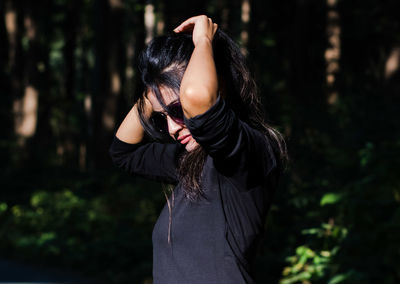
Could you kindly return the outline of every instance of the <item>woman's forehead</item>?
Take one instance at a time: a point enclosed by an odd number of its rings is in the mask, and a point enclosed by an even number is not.
[[[166,88],[161,87],[160,90],[165,105],[169,105],[169,104],[178,100],[179,99],[177,95],[171,90]],[[156,95],[155,95],[151,89],[147,93],[147,97],[151,103],[154,111],[160,112],[164,111],[164,110],[161,104],[158,100]]]

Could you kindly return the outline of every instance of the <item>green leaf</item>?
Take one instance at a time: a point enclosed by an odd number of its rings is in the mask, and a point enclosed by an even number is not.
[[[337,275],[332,278],[331,279],[328,283],[329,284],[334,284],[342,282],[346,280],[349,276],[349,274],[347,273],[345,274],[341,274]]]
[[[336,203],[341,200],[342,196],[340,194],[334,193],[327,193],[321,198],[320,205],[323,206],[327,204],[332,204]]]
[[[8,207],[9,206],[5,203],[0,203],[0,213],[2,213],[6,211]]]

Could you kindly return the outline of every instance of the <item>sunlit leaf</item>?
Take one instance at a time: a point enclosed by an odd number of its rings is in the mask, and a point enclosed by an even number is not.
[[[340,283],[346,280],[349,276],[347,273],[345,274],[340,274],[335,276],[329,280],[328,284],[335,284]]]
[[[321,198],[320,203],[320,205],[323,206],[327,204],[334,204],[340,201],[342,196],[338,193],[327,193]]]

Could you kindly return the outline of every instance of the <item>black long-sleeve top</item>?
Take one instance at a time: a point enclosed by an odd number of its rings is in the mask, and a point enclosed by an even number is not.
[[[115,137],[110,149],[111,158],[116,165],[133,174],[176,185],[174,192],[174,205],[172,209],[172,223],[169,224],[170,213],[166,203],[155,225],[152,236],[153,246],[153,275],[154,283],[172,284],[203,283],[254,283],[252,267],[255,258],[257,246],[264,230],[264,223],[278,179],[277,163],[268,140],[260,131],[254,129],[238,118],[221,97],[218,97],[214,105],[204,113],[189,119],[185,117],[185,123],[195,140],[204,148],[208,155],[204,165],[201,181],[204,197],[198,201],[189,201],[185,196],[177,175],[178,156],[185,150],[182,144],[164,144],[156,142],[133,144],[124,143]],[[168,243],[169,225],[171,239]]]

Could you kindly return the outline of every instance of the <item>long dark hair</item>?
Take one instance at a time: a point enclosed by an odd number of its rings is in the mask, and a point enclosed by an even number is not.
[[[213,49],[214,59],[220,84],[220,92],[225,95],[224,100],[240,119],[265,134],[271,143],[278,165],[282,167],[287,159],[286,146],[281,134],[275,129],[265,122],[263,108],[257,90],[256,84],[246,63],[246,59],[240,50],[239,46],[222,30],[218,29],[213,40]],[[150,91],[154,93],[163,108],[167,111],[160,89],[162,87],[169,89],[179,96],[180,83],[194,48],[191,35],[179,33],[172,33],[154,38],[147,46],[141,54],[139,60],[139,68],[146,91],[144,97]],[[196,200],[202,195],[201,184],[201,173],[207,155],[201,146],[190,152],[185,152],[179,160],[178,173],[183,186],[186,197],[192,200]],[[171,138],[166,135],[161,135],[144,115],[144,100],[143,96],[138,99],[138,108],[141,122],[146,132],[155,139],[167,142]]]

